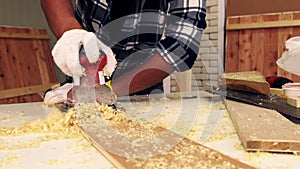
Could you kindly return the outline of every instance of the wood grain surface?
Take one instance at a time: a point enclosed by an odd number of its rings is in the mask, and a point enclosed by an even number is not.
[[[265,80],[264,76],[259,72],[255,71],[246,71],[244,72],[238,72],[224,73],[221,77],[219,82],[219,86],[221,87],[225,87],[229,89],[237,90],[263,94],[269,94],[270,92],[270,87],[269,83]]]
[[[27,28],[7,27],[0,27],[0,90],[14,89],[19,88],[32,86],[39,85],[45,85],[57,82],[56,75],[54,69],[54,63],[51,55],[49,41],[49,36],[46,30],[42,29]],[[0,104],[7,103],[16,103],[27,102],[42,101],[42,99],[39,95],[35,94],[29,94],[31,95],[19,96],[13,98],[5,99],[0,99]]]
[[[245,149],[249,151],[257,151],[280,152],[300,152],[300,126],[293,123],[277,112],[273,110],[266,109],[250,105],[233,101],[225,100],[226,107],[240,138]]]
[[[226,72],[249,71],[259,71],[265,76],[282,76],[295,81],[300,81],[300,77],[285,71],[278,67],[276,64],[277,59],[282,55],[285,49],[285,41],[292,37],[300,35],[300,27],[293,25],[295,20],[300,20],[300,14],[299,10],[294,12],[252,15],[229,17],[227,19],[226,42],[225,71]],[[273,23],[268,25],[264,23]],[[256,28],[252,26],[256,24]],[[264,27],[258,27],[264,25]]]
[[[168,130],[170,138],[164,140],[161,144],[174,144],[169,150],[149,157],[139,158],[135,158],[122,156],[115,153],[104,148],[101,144],[105,138],[99,137],[99,133],[95,132],[91,130],[82,129],[82,132],[88,140],[90,140],[97,150],[103,155],[116,167],[120,169],[128,169],[151,168],[169,167],[172,168],[211,168],[215,167],[226,168],[245,168],[250,169],[255,168],[247,164],[216,151],[198,143],[182,137]],[[121,143],[120,145],[120,140],[110,139],[112,140],[104,140],[110,142],[114,147],[112,148],[119,148],[119,151],[128,151],[126,150],[135,151],[129,147],[124,147]],[[159,132],[165,132],[167,130],[159,127],[156,129],[161,131]],[[121,128],[126,128],[126,123],[122,126],[118,126]],[[177,139],[182,140],[175,144],[173,143],[179,140]],[[145,152],[150,150],[148,149],[144,147]]]

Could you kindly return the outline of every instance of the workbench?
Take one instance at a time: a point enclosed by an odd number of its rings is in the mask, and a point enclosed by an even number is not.
[[[141,97],[147,99],[137,99],[133,100],[128,98],[121,99],[118,104],[135,118],[146,119],[149,121],[155,121],[163,127],[178,133],[182,133],[181,125],[178,125],[182,114],[187,111],[191,113],[188,132],[183,133],[190,139],[257,168],[279,168],[292,169],[300,168],[300,156],[295,154],[285,153],[246,152],[243,147],[227,111],[221,99],[205,92],[201,92],[196,97],[190,94],[186,95],[170,94],[166,96],[149,96]],[[114,168],[114,166],[85,139],[69,139],[53,140],[42,142],[36,146],[25,146],[18,148],[3,148],[3,145],[17,144],[21,142],[29,144],[41,136],[38,133],[31,135],[25,135],[9,137],[0,136],[0,168],[33,168],[31,169],[41,168],[45,169],[50,168],[95,168],[99,169]],[[16,126],[29,121],[46,118],[55,108],[48,108],[41,102],[33,103],[11,104],[0,105],[0,127]]]

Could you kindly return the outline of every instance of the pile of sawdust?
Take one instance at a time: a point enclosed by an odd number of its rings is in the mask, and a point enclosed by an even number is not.
[[[17,136],[31,134],[36,134],[55,133],[59,133],[62,137],[63,138],[71,138],[75,136],[79,133],[79,131],[76,125],[77,125],[77,119],[75,113],[75,111],[71,110],[67,113],[61,113],[61,112],[57,110],[52,112],[51,112],[47,118],[43,120],[38,120],[26,122],[21,125],[22,126],[12,127],[4,127],[0,128],[0,136]]]

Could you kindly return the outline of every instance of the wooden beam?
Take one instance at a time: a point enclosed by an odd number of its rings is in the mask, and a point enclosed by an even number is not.
[[[270,28],[288,27],[293,27],[300,26],[300,20],[283,20],[279,21],[271,21],[265,22],[251,23],[247,23],[229,24],[227,22],[226,29],[227,30],[236,30],[253,29]]]
[[[25,87],[19,88],[3,90],[0,90],[0,99],[4,99],[9,98],[20,96],[26,95],[33,94],[46,91],[48,89],[55,85],[57,85],[57,83],[52,83],[48,84],[38,85]]]
[[[16,33],[4,32],[0,32],[0,38],[8,38],[23,39],[38,39],[49,40],[50,38],[51,37],[47,34],[41,34],[25,33]]]
[[[188,70],[184,72],[176,72],[176,83],[177,83],[176,87],[176,91],[179,92],[191,92],[192,88],[192,71],[190,70]]]

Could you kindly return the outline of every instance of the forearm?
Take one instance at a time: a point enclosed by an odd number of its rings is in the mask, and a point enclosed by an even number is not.
[[[52,31],[57,38],[60,38],[65,31],[72,29],[81,28],[80,24],[79,24],[74,15],[74,10],[72,4],[70,0],[40,0],[41,6],[47,19],[49,25]]]
[[[170,74],[174,71],[172,66],[167,62],[158,54],[156,53],[148,60],[142,65],[126,73],[117,79],[113,79],[112,82],[112,87],[115,93],[119,96],[131,94],[140,91],[149,87],[161,81]]]

